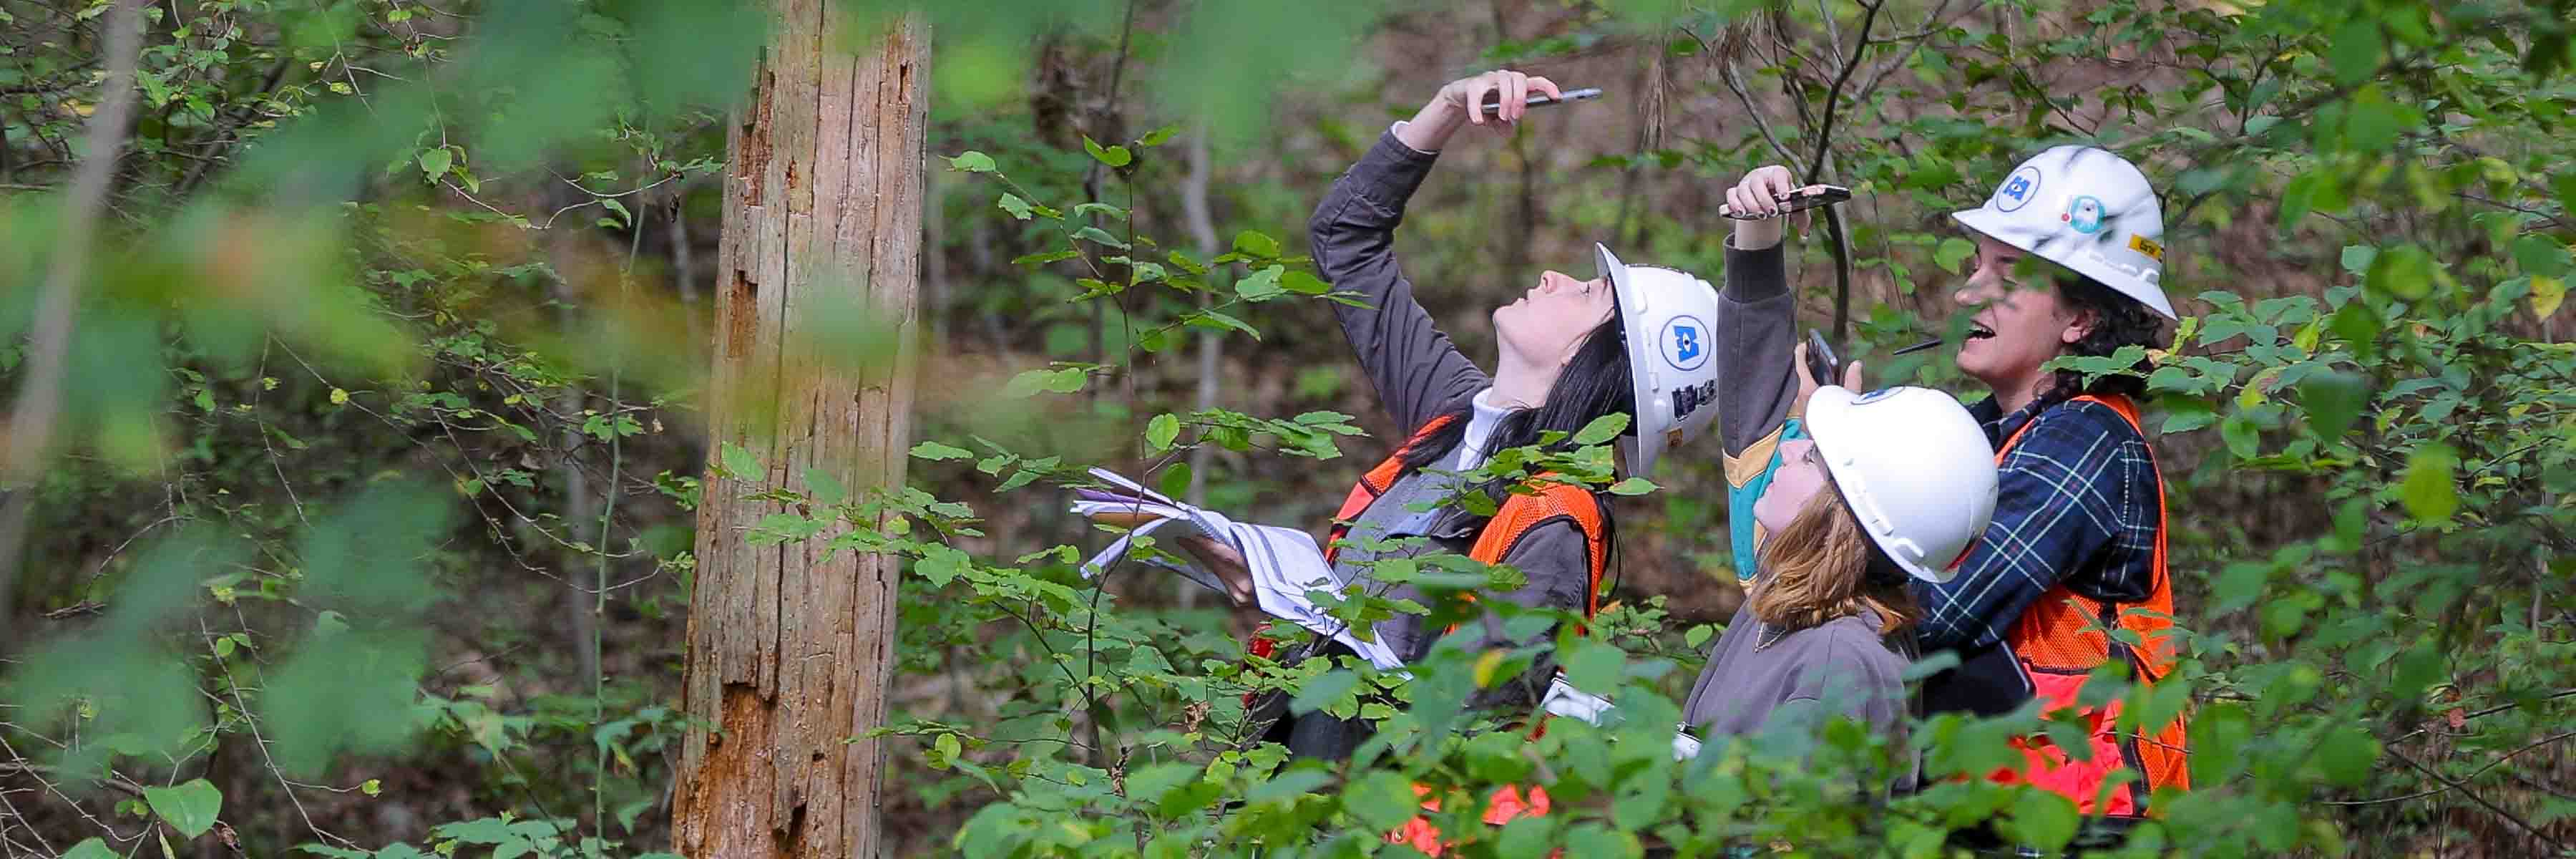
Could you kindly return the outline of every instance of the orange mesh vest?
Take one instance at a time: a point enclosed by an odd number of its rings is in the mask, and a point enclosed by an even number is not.
[[[1560,517],[1570,518],[1585,536],[1588,553],[1585,617],[1597,613],[1600,584],[1607,564],[1608,542],[1597,499],[1580,487],[1557,483],[1534,483],[1535,494],[1510,494],[1500,505],[1496,514],[1479,532],[1468,557],[1486,564],[1500,564],[1519,540],[1538,525]],[[1340,540],[1347,534],[1351,522],[1394,485],[1403,472],[1403,454],[1409,447],[1445,425],[1453,417],[1437,416],[1415,431],[1399,449],[1363,475],[1337,512],[1324,553],[1328,564],[1337,558]],[[1271,656],[1278,645],[1267,638],[1255,637],[1249,649],[1256,655]]]
[[[1607,537],[1597,499],[1581,488],[1564,483],[1531,483],[1534,494],[1513,493],[1505,499],[1472,544],[1468,556],[1484,564],[1500,564],[1520,539],[1540,524],[1562,517],[1571,519],[1585,536],[1587,549],[1587,582],[1584,615],[1587,619],[1597,613],[1608,551]],[[1325,556],[1328,564],[1337,557],[1339,544],[1353,522],[1394,485],[1402,473],[1404,451],[1453,419],[1444,415],[1427,422],[1390,456],[1362,476],[1336,514]],[[1545,789],[1533,785],[1525,792],[1508,784],[1494,792],[1481,819],[1498,826],[1518,817],[1546,814],[1551,804]],[[1447,845],[1426,819],[1418,816],[1384,838],[1390,843],[1407,843],[1432,856],[1442,855]],[[1250,649],[1265,658],[1275,651],[1276,643],[1256,636]],[[1423,809],[1437,811],[1437,799],[1425,798]],[[1427,787],[1415,786],[1418,795],[1428,794]]]
[[[2079,761],[2043,737],[2020,741],[2026,758],[2024,767],[1995,774],[1997,782],[2025,781],[2072,798],[2081,813],[2126,817],[2144,816],[2149,796],[2160,787],[2188,788],[2185,720],[2178,716],[2171,724],[2122,733],[2116,727],[2123,703],[2114,700],[2097,709],[2078,706],[2079,690],[2091,669],[2114,658],[2125,660],[2141,684],[2163,681],[2174,663],[2171,584],[2166,565],[2167,525],[2161,474],[2157,470],[2158,522],[2152,561],[2152,583],[2145,601],[2132,603],[2102,602],[2077,594],[2061,583],[2052,587],[2024,611],[2006,633],[2006,642],[2028,672],[2046,711],[2075,708],[2090,729],[2091,761]],[[2125,396],[2085,395],[2069,402],[2091,401],[2110,407],[2135,429],[2140,429],[2137,406]],[[2122,770],[2143,775],[2108,796],[2100,796],[2103,784]],[[2143,650],[2111,639],[2103,629],[2131,630],[2144,644]],[[1996,453],[1999,466],[2030,427],[2026,423]]]

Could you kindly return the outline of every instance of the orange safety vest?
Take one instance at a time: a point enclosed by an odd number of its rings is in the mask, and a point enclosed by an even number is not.
[[[1993,780],[2005,783],[2026,782],[2071,798],[2081,814],[2136,818],[2146,815],[2149,796],[2160,787],[2188,788],[2185,720],[2178,715],[2170,724],[2122,733],[2116,728],[2123,703],[2114,700],[2098,708],[2079,707],[2078,692],[2092,669],[2114,658],[2125,659],[2138,682],[2150,684],[2166,679],[2176,659],[2171,634],[2173,605],[2166,553],[2168,524],[2160,468],[2156,473],[2159,500],[2149,595],[2140,603],[2101,602],[2076,593],[2062,583],[2053,586],[2023,612],[2006,633],[2006,642],[2030,676],[2045,711],[2074,708],[2088,727],[2091,740],[2090,761],[2078,761],[2043,736],[2018,740],[2026,759],[2023,767],[1995,773]],[[2143,436],[2136,405],[2126,397],[2084,395],[2069,402],[2092,401],[2110,407]],[[2100,797],[2102,786],[2122,770],[2142,775],[2107,797]],[[2144,644],[2143,650],[2112,639],[2103,631],[2114,628],[2133,631]],[[1996,453],[1999,466],[2030,427],[2026,423]],[[2156,467],[2151,447],[2150,467]]]
[[[1592,494],[1579,487],[1562,483],[1532,482],[1533,494],[1513,493],[1500,503],[1496,515],[1481,529],[1468,557],[1489,565],[1500,564],[1521,539],[1538,526],[1561,517],[1571,519],[1586,537],[1588,559],[1585,618],[1597,613],[1609,546],[1599,504]],[[1336,514],[1324,554],[1328,564],[1336,560],[1340,543],[1354,521],[1395,484],[1403,472],[1403,452],[1454,418],[1446,415],[1433,418],[1416,431],[1398,450],[1362,476]],[[1279,643],[1256,635],[1249,648],[1253,654],[1269,658],[1275,652]]]
[[[1534,494],[1514,493],[1501,502],[1495,515],[1479,532],[1468,557],[1488,565],[1500,564],[1523,537],[1540,525],[1561,518],[1570,519],[1585,536],[1588,552],[1585,618],[1597,613],[1609,546],[1599,503],[1590,492],[1567,483],[1533,482]],[[1329,564],[1338,556],[1339,543],[1357,518],[1394,485],[1403,473],[1403,452],[1454,418],[1443,414],[1424,424],[1394,453],[1362,476],[1337,512],[1324,556]],[[1533,785],[1525,793],[1508,784],[1494,791],[1482,820],[1498,826],[1518,817],[1546,814],[1551,802],[1543,788]],[[1390,843],[1408,843],[1428,854],[1438,857],[1446,846],[1436,828],[1419,816],[1385,838]],[[1278,642],[1256,635],[1250,646],[1251,653],[1267,658],[1276,651]],[[1438,800],[1427,796],[1428,788],[1416,785],[1424,810],[1438,811]]]

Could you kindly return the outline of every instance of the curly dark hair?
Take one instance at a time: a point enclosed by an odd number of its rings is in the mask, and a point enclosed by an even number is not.
[[[2162,348],[2169,342],[2164,319],[2145,305],[2093,279],[2069,273],[2057,279],[2060,300],[2071,310],[2092,315],[2095,322],[2081,339],[2067,347],[2067,354],[2090,357],[2109,357],[2125,346],[2136,345],[2151,349]],[[2118,394],[2138,399],[2145,393],[2145,380],[2139,375],[2104,375],[2087,384],[2084,373],[2069,369],[2058,369],[2048,399],[2063,399],[2085,394],[2100,395]],[[2143,358],[2137,368],[2143,373],[2149,369]]]

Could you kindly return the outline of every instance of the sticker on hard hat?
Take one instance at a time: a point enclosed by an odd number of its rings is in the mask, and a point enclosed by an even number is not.
[[[2164,254],[2164,249],[2161,244],[2142,235],[2132,234],[2129,239],[2128,245],[2130,249],[2150,258],[2160,262]]]
[[[1872,403],[1892,396],[1901,391],[1902,387],[1889,387],[1867,392],[1859,395],[1850,401],[1850,405],[1862,405]]]
[[[1673,420],[1677,423],[1682,421],[1702,407],[1714,404],[1716,383],[1712,378],[1697,385],[1683,386],[1672,393]]]
[[[2071,200],[2067,211],[2061,218],[2076,232],[2089,235],[2098,232],[2103,226],[2103,204],[2099,199],[2088,195],[2079,195]]]
[[[1705,323],[1692,316],[1682,315],[1667,321],[1658,339],[1663,359],[1676,370],[1693,371],[1704,365],[1708,358],[1708,341],[1709,329]]]
[[[2036,194],[2043,177],[2036,167],[2024,166],[2013,173],[1997,191],[1993,200],[1994,207],[2001,212],[2014,212],[2027,205]]]

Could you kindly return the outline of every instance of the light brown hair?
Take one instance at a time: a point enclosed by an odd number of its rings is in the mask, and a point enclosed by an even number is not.
[[[1876,548],[1842,498],[1837,486],[1828,478],[1787,527],[1767,540],[1760,559],[1762,577],[1750,596],[1752,613],[1764,623],[1784,631],[1802,630],[1869,609],[1878,615],[1882,637],[1907,628],[1917,620],[1918,609],[1901,576],[1890,582],[1872,583],[1867,571]]]

